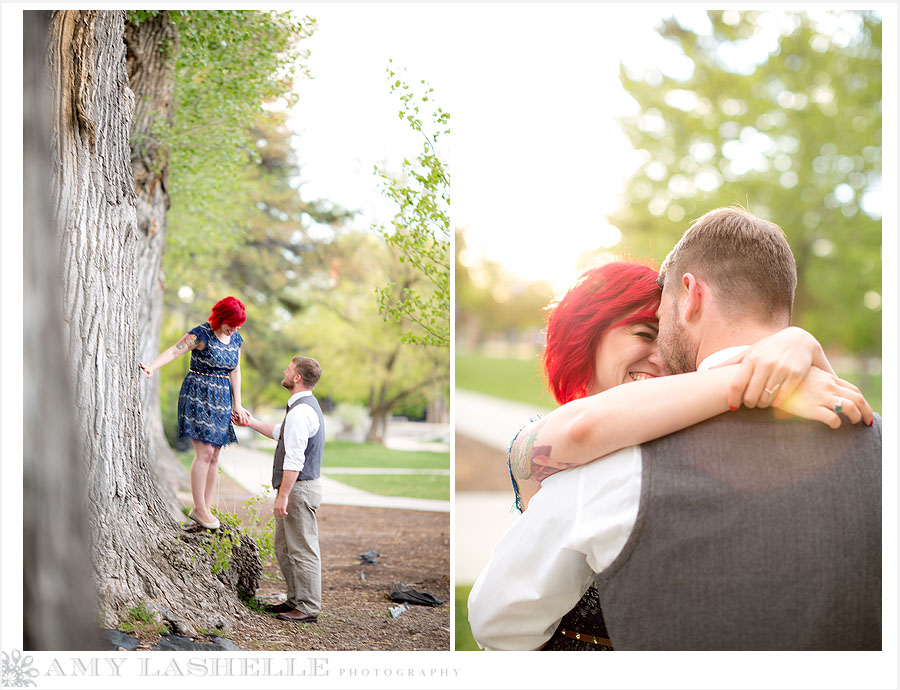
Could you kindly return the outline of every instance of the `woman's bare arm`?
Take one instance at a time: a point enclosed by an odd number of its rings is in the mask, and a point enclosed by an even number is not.
[[[240,352],[238,350],[238,362],[235,368],[228,373],[232,390],[233,402],[233,420],[243,425],[247,425],[250,415],[242,406],[241,389]]]
[[[147,378],[150,378],[154,372],[166,365],[190,350],[199,349],[203,349],[203,344],[196,335],[187,332],[177,343],[162,352],[148,365],[139,362],[139,366],[146,374]]]
[[[546,477],[562,469],[586,463],[620,449],[649,441],[685,428],[735,408],[729,401],[735,379],[745,375],[743,362],[697,372],[628,383],[589,397],[567,403],[521,431],[511,446],[510,467],[519,487],[520,500],[524,507]],[[872,421],[872,410],[857,388],[826,370],[806,365],[806,373],[790,395],[776,395],[776,407],[787,413],[819,421],[833,428],[839,427],[842,419],[832,408],[839,397],[843,402],[843,413],[854,423]],[[757,374],[764,375],[767,382],[772,366],[782,367],[785,356],[775,360],[758,359],[751,353],[751,378]],[[794,359],[802,367],[807,360],[804,353]],[[767,352],[772,343],[764,344]]]

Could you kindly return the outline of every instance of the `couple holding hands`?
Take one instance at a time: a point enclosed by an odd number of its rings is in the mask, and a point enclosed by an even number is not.
[[[178,436],[190,438],[195,450],[189,477],[194,505],[188,516],[203,528],[214,530],[222,526],[211,510],[221,447],[237,440],[232,423],[248,427],[277,441],[271,485],[277,492],[274,509],[276,521],[275,552],[287,589],[287,601],[266,609],[281,619],[297,623],[315,623],[321,607],[321,567],[316,514],[322,499],[320,476],[324,448],[325,428],[321,407],[312,392],[322,373],[318,362],[310,357],[295,356],[283,373],[282,386],[291,393],[282,422],[276,425],[255,419],[241,404],[240,351],[243,339],[238,331],[246,319],[245,305],[231,295],[214,304],[208,320],[187,333],[175,344],[162,352],[148,365],[138,364],[148,377],[189,350],[192,354],[190,367],[181,387],[178,404]]]

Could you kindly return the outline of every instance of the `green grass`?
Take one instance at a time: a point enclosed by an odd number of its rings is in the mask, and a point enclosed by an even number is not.
[[[460,651],[478,651],[479,649],[472,635],[467,616],[467,601],[472,585],[456,586],[454,596],[455,612],[454,616],[455,626],[455,650]]]
[[[455,356],[455,380],[458,388],[477,392],[538,407],[551,408],[556,406],[550,394],[545,392],[539,359],[525,360],[506,358],[494,358],[471,354]]]
[[[450,501],[450,477],[438,475],[369,475],[329,474],[326,467],[323,475],[350,486],[384,496],[396,496]]]
[[[367,467],[426,469],[450,469],[450,452],[406,451],[399,451],[386,448],[377,444],[340,441],[328,441],[325,446],[323,466],[326,471],[328,467]]]

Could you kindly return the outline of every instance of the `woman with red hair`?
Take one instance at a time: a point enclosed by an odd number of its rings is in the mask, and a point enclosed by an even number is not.
[[[222,446],[237,441],[231,417],[246,424],[250,415],[241,405],[240,351],[243,337],[237,331],[247,318],[244,306],[237,298],[228,296],[215,304],[207,321],[188,332],[175,344],[158,355],[150,365],[138,364],[149,379],[154,372],[188,351],[192,351],[189,371],[182,384],[178,404],[178,437],[190,437],[194,448],[194,458],[190,472],[192,494],[194,505],[189,514],[190,518],[207,529],[217,529],[221,525],[210,509],[216,480],[218,456]]]
[[[822,401],[833,401],[839,387],[839,395],[850,402],[843,410],[853,422],[872,419],[871,409],[853,385],[836,378],[818,342],[807,332],[793,326],[760,341],[747,351],[716,369],[667,377],[657,347],[658,322],[656,316],[661,296],[655,269],[638,264],[612,263],[585,272],[575,286],[549,311],[543,360],[546,382],[561,407],[525,426],[510,443],[508,462],[518,510],[523,511],[545,478],[565,468],[587,463],[615,451],[664,436],[740,406],[777,407],[790,413],[840,427],[840,416],[821,417]],[[573,610],[564,617],[543,650],[592,650],[611,649],[596,590],[592,586]],[[781,393],[763,393],[767,381],[778,381]],[[826,371],[807,377],[812,366]]]

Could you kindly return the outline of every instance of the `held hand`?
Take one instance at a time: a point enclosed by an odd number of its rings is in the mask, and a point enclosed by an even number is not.
[[[147,379],[151,378],[153,374],[153,370],[151,369],[139,362],[139,365],[141,369],[145,372]]]
[[[789,327],[759,341],[748,350],[730,360],[725,364],[740,364],[726,399],[730,407],[736,408],[743,404],[748,407],[780,407],[793,392],[808,373],[813,365],[827,364],[819,344],[811,334],[797,327]]]
[[[276,497],[274,509],[274,515],[283,517],[288,515],[287,508],[287,496],[279,493]]]
[[[842,414],[855,424],[862,421],[868,425],[872,424],[873,412],[870,406],[856,386],[839,378],[833,374],[814,366],[793,393],[779,402],[775,407],[791,414],[824,423],[835,430],[842,425]]]
[[[253,416],[241,406],[236,406],[233,410],[231,418],[233,423],[239,426],[248,426]]]

